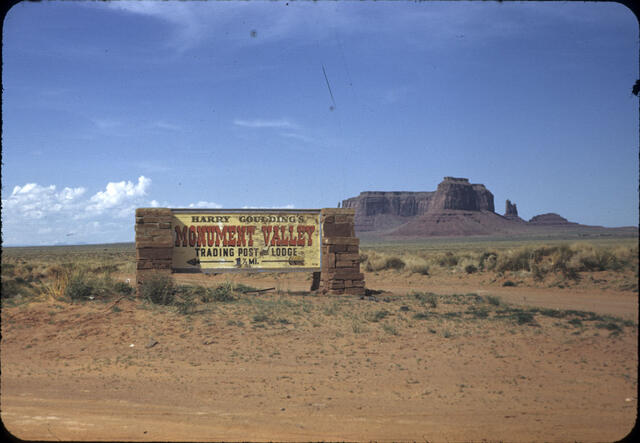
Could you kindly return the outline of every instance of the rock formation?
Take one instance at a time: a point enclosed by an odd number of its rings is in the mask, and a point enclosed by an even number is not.
[[[505,208],[505,212],[504,217],[510,220],[520,222],[525,222],[523,219],[518,216],[517,206],[515,203],[511,203],[511,202],[508,198],[506,201]]]
[[[548,213],[544,214],[533,216],[529,221],[529,223],[537,225],[544,225],[548,226],[555,225],[564,225],[577,224],[570,222],[566,219],[555,213]]]
[[[407,222],[407,217],[414,217],[444,210],[489,211],[494,212],[494,196],[483,184],[471,184],[468,179],[464,178],[445,177],[434,192],[383,192],[369,191],[363,192],[357,197],[347,199],[342,202],[342,208],[354,208],[356,212],[355,222],[357,231],[377,230],[393,228]]]
[[[564,232],[568,236],[580,232],[580,236],[605,235],[612,235],[615,229],[637,235],[638,228],[607,228],[587,226],[569,222],[565,218],[553,213],[535,216],[528,222],[519,217],[516,204],[506,200],[504,217],[494,212],[494,195],[482,184],[471,184],[467,178],[444,177],[436,191],[424,192],[394,192],[374,191],[362,192],[359,196],[343,200],[341,207],[355,209],[355,229],[358,234],[371,238],[380,237],[414,237],[486,235],[520,235],[524,234],[547,235]]]
[[[493,194],[486,189],[484,185],[480,184],[470,184],[467,178],[444,177],[444,179],[438,186],[437,190],[434,194],[429,208],[432,212],[436,210],[455,209],[474,211],[487,210],[493,212],[494,208]]]
[[[517,207],[518,206],[514,203],[510,203],[512,202],[508,198],[506,201],[505,215],[507,218],[511,216],[518,216]]]

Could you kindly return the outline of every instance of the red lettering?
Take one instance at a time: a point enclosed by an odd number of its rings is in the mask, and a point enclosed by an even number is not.
[[[196,230],[195,226],[191,225],[189,228],[189,246],[193,247],[196,243]]]
[[[214,243],[214,239],[213,226],[207,226],[207,242],[209,247],[213,246]]]
[[[281,239],[279,245],[282,246],[289,246],[289,241],[290,240],[286,239],[286,226],[282,225],[284,226],[280,226],[281,235]]]
[[[264,240],[265,247],[269,245],[269,239],[272,229],[272,227],[270,226],[262,226],[262,229]]]
[[[249,236],[248,246],[251,247],[253,246],[253,238],[252,238],[255,231],[255,226],[247,226],[247,233]],[[266,246],[266,241],[265,244]]]
[[[225,230],[221,231],[219,226],[215,225],[214,224],[213,229],[215,236],[215,245],[216,247],[220,246],[220,243],[221,237],[224,242],[224,231]]]
[[[197,226],[197,245],[198,247],[207,246],[206,236],[207,232],[207,227],[205,226]]]
[[[296,246],[297,244],[298,238],[296,237],[294,237],[294,227],[293,225],[289,225],[289,246]]]
[[[306,226],[300,225],[297,226],[298,237],[297,242],[297,246],[303,247],[305,243],[304,236],[305,231],[306,233]]]
[[[236,228],[237,238],[236,242],[236,246],[246,246],[246,241],[245,236],[246,226],[237,226]]]
[[[271,240],[270,245],[273,246],[280,246],[281,242],[279,235],[279,231],[277,226],[274,226],[272,239]]]
[[[229,238],[225,238],[224,245],[225,246],[236,246],[236,241],[235,237],[236,231],[236,226],[225,226],[224,229],[226,230],[227,236]]]
[[[175,247],[179,247],[181,242],[183,247],[187,247],[187,227],[183,225],[182,229],[178,226],[176,226],[175,229],[176,234],[175,243]]]
[[[312,246],[312,234],[315,230],[315,226],[311,225],[310,225],[306,227],[306,228],[308,236],[308,242],[307,246]]]

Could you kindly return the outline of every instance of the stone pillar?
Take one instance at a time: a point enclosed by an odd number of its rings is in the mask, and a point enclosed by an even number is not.
[[[154,275],[171,275],[172,269],[173,234],[171,230],[171,223],[172,213],[170,208],[137,208],[136,213],[135,235],[136,249],[136,284],[139,294],[139,288],[144,279]]]
[[[365,291],[364,275],[360,272],[359,249],[359,239],[355,236],[354,221],[355,209],[340,209],[326,208],[321,210],[322,237],[322,265],[319,286],[320,291],[341,294],[347,294],[364,295]]]

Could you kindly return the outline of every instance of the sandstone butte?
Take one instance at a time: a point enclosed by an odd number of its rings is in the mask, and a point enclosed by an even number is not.
[[[495,212],[493,194],[482,184],[471,184],[467,178],[445,177],[435,191],[416,192],[392,191],[366,191],[357,196],[342,201],[342,208],[355,208],[355,229],[357,234],[365,238],[404,237],[445,237],[449,236],[547,234],[548,235],[572,233],[582,236],[638,235],[638,227],[608,228],[597,226],[589,226],[571,222],[557,214],[552,213],[537,215],[526,221],[519,217],[516,204],[507,199],[504,216]]]

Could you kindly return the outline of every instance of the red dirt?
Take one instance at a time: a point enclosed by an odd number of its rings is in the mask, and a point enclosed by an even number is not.
[[[8,429],[22,439],[65,440],[387,440],[467,441],[480,439],[518,441],[611,441],[624,437],[635,423],[637,407],[637,327],[626,328],[617,336],[592,328],[576,336],[571,329],[554,326],[554,319],[543,319],[537,327],[496,322],[422,323],[402,313],[393,298],[414,290],[446,294],[475,292],[500,296],[504,301],[565,309],[587,310],[637,320],[637,293],[589,288],[576,289],[509,287],[486,283],[478,276],[412,276],[390,273],[366,274],[368,288],[390,291],[388,303],[349,299],[354,315],[384,308],[392,311],[398,334],[386,333],[381,323],[362,323],[368,330],[356,333],[346,304],[336,315],[325,313],[338,298],[260,295],[259,300],[287,300],[292,304],[308,302],[309,311],[292,322],[257,328],[246,315],[244,328],[229,323],[241,315],[233,303],[206,314],[187,316],[160,307],[146,308],[138,301],[123,299],[117,303],[119,311],[104,303],[62,304],[52,301],[2,308],[2,420]],[[310,282],[303,273],[278,276],[180,275],[180,281],[216,284],[226,280],[239,281],[260,288],[275,286],[284,291],[307,290]],[[151,348],[144,347],[152,337],[159,342]]]

